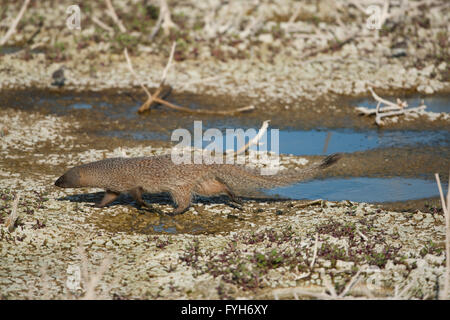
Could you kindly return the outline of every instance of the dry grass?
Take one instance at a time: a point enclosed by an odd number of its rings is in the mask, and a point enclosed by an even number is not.
[[[5,224],[8,228],[8,230],[9,232],[13,232],[15,228],[16,224],[17,221],[19,217],[18,210],[18,205],[20,198],[20,191],[16,196],[13,202],[11,213],[8,217],[5,223]]]

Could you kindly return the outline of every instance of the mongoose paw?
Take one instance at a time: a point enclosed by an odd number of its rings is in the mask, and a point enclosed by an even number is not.
[[[152,212],[155,212],[160,215],[164,215],[165,213],[159,209],[156,208],[150,205],[145,206]]]
[[[164,215],[165,213],[159,209],[158,209],[151,205],[144,202],[142,203],[137,204],[137,208],[140,210],[143,210],[148,211],[154,213],[156,213],[160,215]]]
[[[243,210],[243,204],[242,202],[230,201],[228,204],[228,205],[241,211]]]
[[[239,210],[239,211],[243,211],[244,209],[242,208],[244,207],[238,204],[233,204],[232,202],[231,206]]]
[[[167,213],[169,216],[174,216],[184,213],[186,211],[187,211],[188,208],[177,208],[172,211],[173,212]]]
[[[233,202],[241,206],[245,205],[244,204],[244,202],[242,201],[243,200],[237,197],[234,197],[232,200]]]
[[[239,198],[235,196],[233,196],[228,203],[231,206],[238,209],[238,210],[242,211],[243,209],[244,202]]]

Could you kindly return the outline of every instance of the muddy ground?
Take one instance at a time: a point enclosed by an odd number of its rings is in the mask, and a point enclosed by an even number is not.
[[[126,36],[115,29],[111,36],[87,18],[78,34],[65,29],[64,13],[69,1],[34,2],[8,44],[0,49],[0,299],[83,298],[94,272],[103,272],[93,297],[112,299],[294,299],[302,289],[301,299],[325,291],[329,281],[339,294],[359,271],[359,280],[349,293],[354,297],[437,299],[442,289],[445,266],[445,223],[438,197],[404,202],[376,204],[351,202],[346,200],[313,202],[270,198],[263,194],[244,195],[242,208],[230,206],[225,198],[197,198],[185,214],[173,217],[138,208],[127,194],[105,209],[92,207],[102,196],[102,189],[57,189],[52,183],[70,166],[114,156],[147,156],[168,153],[172,144],[164,137],[177,127],[190,127],[195,119],[224,127],[236,125],[259,128],[263,120],[270,119],[272,127],[283,129],[348,128],[357,130],[378,129],[371,119],[357,115],[352,100],[359,97],[368,97],[368,87],[373,87],[379,95],[407,96],[412,94],[449,96],[449,66],[448,6],[444,0],[415,6],[399,19],[397,5],[391,5],[393,15],[380,32],[364,31],[365,15],[346,1],[302,2],[302,13],[289,23],[297,1],[256,1],[257,7],[242,0],[220,6],[193,1],[169,1],[177,28],[166,34],[161,30],[152,42],[147,37],[156,23],[153,3],[137,10],[135,1],[113,1],[129,32]],[[398,146],[346,153],[338,164],[317,177],[404,177],[432,179],[435,172],[448,184],[449,152],[448,142],[442,145]],[[230,117],[192,116],[159,106],[144,115],[135,115],[145,96],[138,87],[139,81],[155,89],[166,64],[172,41],[178,41],[174,64],[166,80],[174,89],[168,100],[194,108],[226,109],[254,105],[255,111]],[[449,133],[448,111],[434,117],[399,118],[384,129],[429,132],[439,130]],[[304,156],[282,154],[281,166],[293,169],[320,159],[320,155]],[[166,194],[144,196],[145,200],[164,212],[172,211],[172,202]],[[19,219],[14,232],[9,232],[5,224],[15,198],[20,192]],[[0,30],[5,32],[20,3],[8,3],[8,10],[0,10]],[[85,14],[96,14],[112,26],[101,1],[82,6]],[[51,86],[53,71],[64,65],[68,67],[64,88]],[[122,52],[126,46],[140,78],[135,80],[128,71]],[[219,27],[238,12],[246,12],[223,33]],[[135,139],[132,132],[152,131],[152,139]],[[263,19],[263,26],[242,34],[255,19]],[[88,101],[93,108],[69,108],[74,104]],[[349,42],[341,43],[348,35],[359,30],[358,35]],[[324,47],[328,49],[314,55],[314,50]],[[214,14],[208,21],[203,17]]]

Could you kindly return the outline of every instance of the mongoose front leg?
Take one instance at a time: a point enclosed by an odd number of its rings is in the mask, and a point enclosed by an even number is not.
[[[224,181],[218,178],[216,178],[218,182],[222,184],[225,192],[227,194],[231,201],[241,206],[243,205],[243,204],[242,200],[238,197]],[[241,207],[240,209],[242,209]]]
[[[140,187],[128,191],[133,198],[139,207],[145,207],[152,211],[153,211],[159,214],[163,214],[164,213],[160,210],[155,208],[151,205],[146,203],[142,198],[143,189]]]
[[[188,209],[191,203],[192,193],[190,188],[186,186],[185,187],[181,187],[170,191],[171,196],[173,200],[176,204],[177,206],[175,210],[172,212],[168,214],[172,216],[177,215],[182,213]]]
[[[140,206],[149,206],[143,201],[142,196],[142,190],[139,186],[138,188],[133,189],[129,191],[130,194],[133,198],[139,207]]]
[[[243,201],[238,197],[230,190],[228,188],[227,193],[227,194],[231,200],[231,201],[240,205],[243,205]]]
[[[95,204],[95,207],[101,208],[104,207],[115,200],[116,200],[120,193],[111,191],[107,189],[103,198],[100,202]]]

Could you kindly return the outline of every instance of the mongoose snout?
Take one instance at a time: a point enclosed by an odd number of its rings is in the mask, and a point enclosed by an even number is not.
[[[63,188],[73,188],[82,187],[81,183],[80,182],[80,174],[77,169],[77,167],[73,168],[68,171],[63,175],[56,180],[55,185],[56,186]]]
[[[285,170],[274,175],[261,175],[258,170],[239,165],[225,164],[174,164],[169,154],[160,156],[132,158],[116,158],[106,159],[82,165],[70,169],[55,182],[56,186],[64,188],[96,187],[106,189],[103,199],[95,206],[103,207],[114,201],[123,192],[129,192],[139,206],[148,206],[142,199],[142,193],[160,193],[165,192],[169,193],[176,205],[176,209],[171,214],[181,214],[190,207],[193,195],[209,196],[226,195],[234,202],[240,203],[237,193],[260,189],[267,189],[291,184],[314,177],[317,173],[340,160],[341,154],[334,154],[301,170]]]

